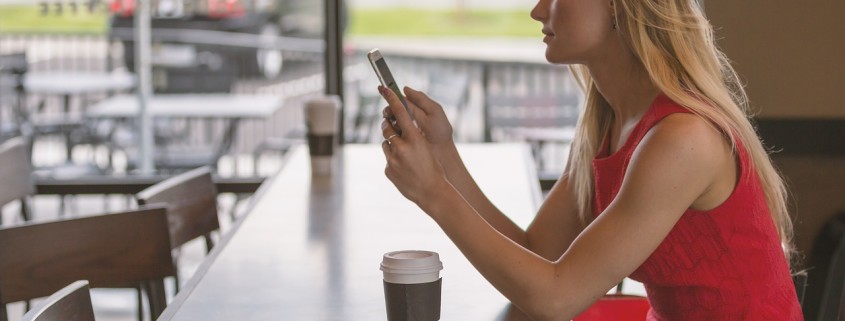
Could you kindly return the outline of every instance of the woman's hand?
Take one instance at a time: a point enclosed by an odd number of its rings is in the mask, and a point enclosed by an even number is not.
[[[417,124],[427,140],[436,149],[440,149],[454,144],[453,139],[453,129],[441,105],[430,98],[423,92],[412,89],[406,86],[404,90],[406,101],[414,114]],[[382,125],[384,128],[385,122],[393,125],[397,124],[395,115],[389,106],[384,108],[383,113],[385,120]]]
[[[393,125],[386,121],[382,123],[382,130],[384,139],[382,146],[387,162],[385,174],[405,197],[423,207],[422,201],[436,200],[435,194],[451,187],[445,177],[443,168],[432,154],[430,143],[423,134],[414,124],[398,97],[389,89],[379,86],[379,91],[389,104],[388,108],[396,119],[395,126],[403,133],[399,135]],[[420,112],[417,116],[418,124],[420,120]],[[423,121],[429,120],[426,117]]]

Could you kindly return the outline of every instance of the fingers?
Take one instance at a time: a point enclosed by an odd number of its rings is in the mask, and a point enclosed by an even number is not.
[[[403,137],[396,131],[389,121],[385,119],[382,122],[381,126],[384,139],[381,146],[384,153],[389,162],[391,152],[394,152],[398,150],[399,146],[404,145]]]
[[[390,147],[390,143],[386,140],[384,140],[381,145],[383,153],[384,153],[385,157],[389,159],[389,153],[391,152]]]
[[[411,133],[412,136],[415,131],[413,122],[410,115],[409,115],[399,97],[389,89],[379,85],[379,91],[388,103],[391,110],[396,119],[399,130],[406,134]]]
[[[403,90],[408,101],[416,106],[426,114],[430,114],[437,111],[439,104],[433,100],[424,93],[411,88],[406,86]]]
[[[382,130],[382,134],[384,138],[383,145],[388,145],[392,151],[395,147],[399,145],[404,144],[401,134],[391,125],[389,121],[383,119],[381,126]]]
[[[382,114],[384,119],[388,120],[391,124],[395,124],[396,120],[396,118],[389,106],[388,106],[383,109]]]

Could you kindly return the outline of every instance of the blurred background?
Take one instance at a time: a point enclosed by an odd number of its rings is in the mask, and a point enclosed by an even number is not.
[[[156,0],[151,2],[150,83],[154,97],[174,114],[153,118],[155,176],[164,177],[198,166],[212,166],[218,177],[257,183],[283,166],[285,152],[304,141],[303,102],[326,92],[324,54],[325,2],[313,0]],[[569,142],[583,97],[566,67],[546,64],[539,24],[527,16],[534,2],[517,0],[434,0],[422,1],[350,0],[341,3],[339,22],[342,31],[344,143],[380,143],[378,124],[384,103],[376,93],[377,80],[364,56],[372,48],[381,48],[398,83],[426,91],[446,108],[459,142],[523,141],[531,146],[543,188],[550,188],[565,166]],[[23,136],[30,142],[34,177],[46,183],[83,177],[139,177],[140,156],[138,125],[133,113],[120,112],[137,89],[134,17],[136,0],[45,1],[29,0],[0,0],[0,141]],[[752,1],[705,1],[705,9],[716,29],[718,41],[745,81],[758,130],[790,186],[798,249],[803,257],[797,267],[808,267],[825,224],[845,211],[845,111],[843,100],[845,36],[845,4],[841,1],[778,2]],[[76,216],[129,206],[124,195],[89,196],[58,193],[34,196],[35,221],[67,215]],[[105,320],[134,319],[134,296],[108,293],[94,303]],[[221,213],[237,218],[249,193],[221,193]],[[2,224],[21,223],[14,205],[3,208]],[[197,266],[203,255],[186,256],[181,266]]]
[[[510,0],[485,1],[443,0],[412,4],[373,0],[355,0],[342,3],[341,25],[344,32],[344,96],[346,141],[362,143],[379,140],[377,128],[382,103],[375,94],[377,83],[364,54],[373,48],[381,48],[400,84],[426,90],[449,110],[459,141],[485,141],[523,139],[524,133],[501,129],[519,126],[519,114],[507,108],[519,104],[536,105],[536,115],[555,116],[561,121],[574,118],[580,94],[565,67],[550,67],[544,60],[539,24],[527,18],[532,3]],[[264,169],[233,164],[240,161],[260,166],[262,158],[280,138],[295,138],[302,135],[301,101],[323,92],[323,7],[321,1],[297,0],[161,0],[153,2],[151,43],[152,87],[156,95],[195,93],[267,94],[282,97],[285,102],[271,120],[243,120],[224,154],[217,159],[219,171],[234,175],[274,172],[272,167]],[[35,2],[28,0],[2,0],[0,14],[0,54],[25,53],[28,73],[76,72],[100,74],[134,73],[135,62],[133,23],[135,0],[64,2]],[[85,117],[85,109],[113,93],[95,89],[76,95],[44,95],[28,93],[29,103],[38,105],[38,112],[69,111],[69,117]],[[156,123],[157,146],[165,144],[172,148],[182,141],[195,145],[198,140],[214,138],[200,128],[212,126],[205,118],[200,126],[190,126],[191,120],[170,120]],[[126,128],[108,128],[110,164],[99,164],[111,171],[121,172],[134,168],[134,141]],[[65,161],[96,146],[58,137],[55,143],[73,144],[69,152],[35,158],[37,166]],[[562,169],[562,159],[552,157],[566,151],[549,151],[544,165],[552,173]],[[525,127],[551,127],[555,122],[531,123],[537,121],[526,115]],[[506,105],[488,114],[483,107],[489,103]],[[34,145],[46,145],[50,139],[38,137]],[[59,81],[73,81],[74,73]],[[567,104],[560,112],[552,107]],[[51,144],[51,150],[62,150]]]
[[[136,95],[139,89],[136,17],[139,3],[134,0],[47,1],[25,0],[0,0],[0,120],[3,124],[0,141],[23,136],[29,144],[33,176],[40,192],[32,197],[33,221],[82,216],[135,206],[125,195],[82,191],[94,183],[136,186],[142,181],[162,179],[195,167],[211,166],[217,179],[253,187],[283,166],[286,152],[306,140],[302,108],[306,100],[326,94],[324,1],[304,0],[158,0],[150,2],[150,96],[147,108],[160,107],[165,110],[152,117],[154,171],[143,171]],[[527,15],[534,3],[512,0],[479,1],[441,0],[410,3],[379,0],[339,1],[343,65],[343,143],[381,143],[379,124],[385,103],[377,93],[378,80],[365,56],[372,48],[380,48],[400,86],[406,85],[423,90],[442,104],[452,122],[457,142],[525,141],[531,145],[542,176],[550,187],[562,170],[582,96],[566,67],[547,65],[539,25]],[[132,291],[94,289],[98,320],[134,320],[137,307]],[[226,231],[247,205],[250,193],[220,191],[219,200],[222,230]],[[187,280],[205,256],[199,241],[179,257],[181,281]],[[18,204],[3,207],[2,224],[21,224]],[[24,304],[10,304],[9,313],[13,320],[23,313]],[[64,186],[64,190],[45,192],[47,186]]]

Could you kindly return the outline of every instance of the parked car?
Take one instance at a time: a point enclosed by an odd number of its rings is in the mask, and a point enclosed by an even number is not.
[[[169,90],[184,91],[174,87],[184,83],[180,81],[167,81],[160,78],[202,75],[208,81],[214,82],[212,78],[235,75],[256,76],[270,79],[279,77],[285,58],[280,48],[262,48],[261,44],[276,43],[280,36],[300,40],[310,40],[319,45],[323,32],[323,1],[311,0],[157,0],[151,9],[152,49],[152,64],[156,70],[166,72],[153,75],[154,83],[166,82]],[[109,7],[111,13],[110,26],[110,36],[122,42],[124,46],[125,65],[132,71],[135,62],[133,22],[136,0],[111,0]],[[187,87],[187,91],[217,91],[221,88],[199,88],[192,90]],[[299,56],[316,58],[321,56],[317,54]],[[313,51],[313,48],[302,48],[304,52]],[[219,86],[211,85],[211,87],[225,87],[225,83]],[[299,41],[295,46],[308,41]]]

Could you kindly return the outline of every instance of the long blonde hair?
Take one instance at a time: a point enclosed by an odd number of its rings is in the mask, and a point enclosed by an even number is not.
[[[767,203],[781,239],[786,258],[790,262],[794,250],[791,241],[793,232],[787,206],[787,190],[779,173],[775,168],[749,120],[750,116],[746,95],[737,74],[726,57],[716,46],[712,27],[704,15],[703,10],[697,0],[614,0],[617,7],[618,32],[646,69],[652,81],[667,97],[685,107],[693,113],[709,121],[729,139],[736,153],[737,148],[736,139],[742,143],[758,175],[766,196]],[[612,112],[608,103],[600,93],[585,66],[579,66],[572,69],[587,95],[570,156],[569,176],[575,191],[582,223],[586,225],[593,212],[594,182],[592,170],[592,161],[597,154],[605,134],[611,126]]]

